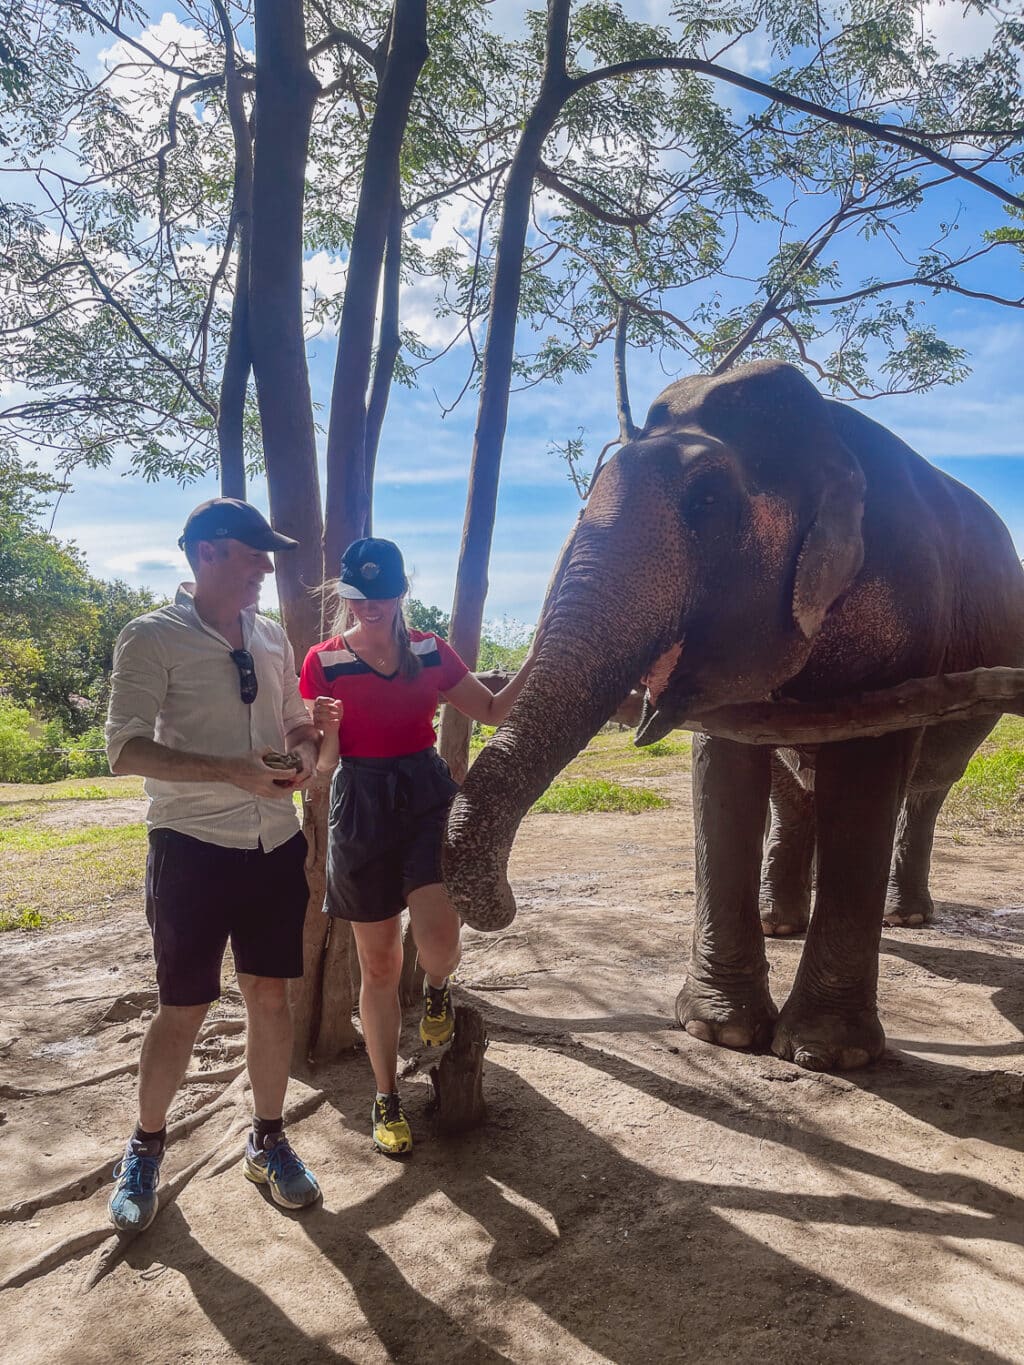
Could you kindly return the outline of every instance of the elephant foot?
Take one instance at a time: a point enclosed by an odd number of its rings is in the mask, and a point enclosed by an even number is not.
[[[771,901],[762,901],[760,909],[760,919],[762,931],[765,937],[790,937],[802,934],[806,931],[809,921],[809,912],[804,908],[787,907]]]
[[[778,1011],[763,980],[740,989],[731,984],[727,991],[691,973],[677,996],[675,1008],[676,1017],[681,1027],[690,1035],[702,1041],[735,1049],[768,1046]]]
[[[784,1007],[777,1021],[771,1046],[776,1056],[809,1070],[824,1071],[859,1069],[878,1059],[885,1050],[885,1036],[875,1008],[868,1007],[858,1011],[842,1012],[802,1002],[791,997]]]
[[[888,927],[921,927],[931,922],[934,916],[934,903],[927,889],[922,892],[902,892],[890,886],[883,915],[883,924]]]

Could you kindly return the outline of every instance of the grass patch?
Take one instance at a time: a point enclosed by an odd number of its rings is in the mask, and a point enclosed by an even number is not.
[[[684,755],[690,756],[691,750],[691,744],[689,736],[684,740],[672,740],[664,739],[656,741],[644,747],[635,749],[635,756],[641,759],[648,759]]]
[[[0,828],[0,858],[2,865],[0,900],[0,925],[3,929],[36,928],[108,907],[115,898],[127,893],[141,893],[147,848],[147,826],[140,822],[111,827],[91,825],[79,828],[46,828],[27,820]]]
[[[563,813],[616,812],[635,813],[669,805],[668,801],[657,793],[643,788],[631,787],[605,779],[585,778],[554,783],[531,808],[536,813]]]
[[[57,803],[144,798],[143,779],[136,777],[110,777],[89,779],[69,779],[47,784],[0,784],[0,826],[9,822],[26,820],[39,810],[52,807]]]
[[[1004,719],[986,742],[973,756],[962,779],[953,787],[942,812],[942,821],[947,824],[980,826],[993,833],[1019,833],[1024,831],[1024,723],[1015,717]]]

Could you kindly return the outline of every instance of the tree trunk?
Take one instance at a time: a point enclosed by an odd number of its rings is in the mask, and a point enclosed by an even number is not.
[[[331,403],[327,448],[327,491],[324,556],[328,572],[334,573],[348,542],[365,534],[369,519],[371,492],[367,466],[367,391],[369,383],[377,301],[383,259],[394,205],[399,201],[400,173],[399,159],[413,93],[428,52],[426,37],[426,0],[395,0],[386,56],[380,78],[375,111],[370,130],[348,266]]]
[[[237,238],[238,252],[235,286],[227,347],[222,374],[218,413],[218,438],[222,496],[246,499],[246,477],[244,447],[244,419],[249,375],[252,363],[249,329],[249,315],[253,182],[253,140],[235,60],[234,34],[223,6],[218,3],[217,9],[225,45],[225,94],[234,145],[234,177],[232,207],[228,236]]]
[[[314,427],[302,317],[303,199],[310,126],[318,85],[308,66],[301,6],[276,0],[257,0],[255,8],[256,102],[249,310],[249,335],[259,405],[272,521],[278,530],[300,541],[298,549],[277,556],[277,581],[285,625],[298,660],[320,635],[320,609],[309,590],[323,580],[322,525]]]
[[[303,200],[311,116],[319,87],[308,66],[301,5],[274,0],[256,0],[256,98],[249,309],[249,337],[260,412],[272,522],[276,528],[300,541],[298,549],[277,555],[277,581],[284,622],[298,662],[321,634],[321,607],[311,591],[323,579],[322,526],[314,428],[302,316]],[[304,826],[309,846],[307,870],[311,890],[304,940],[305,975],[290,992],[295,1026],[294,1061],[299,1070],[313,1054],[321,1032],[324,950],[329,926],[322,912],[327,815],[327,783],[314,783],[307,795]],[[351,1021],[352,996],[342,981],[331,984],[331,1046],[336,1048],[355,1041]]]
[[[380,329],[369,402],[365,443],[365,465],[368,490],[372,493],[376,458],[395,367],[401,344],[399,320],[399,307],[401,276],[403,214],[400,196],[396,192],[390,214],[384,264]],[[372,499],[367,519],[367,535],[372,533]]]
[[[385,251],[394,252],[394,272],[389,272],[380,353],[391,340],[390,318],[397,339],[397,290],[401,234],[399,158],[414,90],[428,51],[426,39],[426,0],[395,0],[387,50],[380,72],[376,106],[369,136],[346,280],[327,445],[327,490],[323,561],[328,576],[336,573],[346,544],[369,531],[373,460],[386,397],[374,383],[375,430],[371,449],[367,443],[367,391],[369,385],[378,290]],[[353,946],[349,925],[335,919],[321,941],[322,956],[313,978],[320,983],[319,1012],[312,1014],[307,1042],[314,1060],[327,1062],[352,1045]],[[398,346],[380,373],[381,382],[392,373]],[[404,977],[414,976],[414,964],[410,963]]]
[[[572,89],[565,67],[570,0],[548,0],[545,66],[539,96],[528,118],[509,171],[496,256],[490,315],[484,352],[480,394],[465,515],[449,635],[451,645],[472,670],[475,666],[479,651],[504,436],[506,429],[516,326],[533,184],[545,140]],[[451,707],[445,707],[441,728],[441,750],[457,782],[463,779],[467,766],[470,723]]]

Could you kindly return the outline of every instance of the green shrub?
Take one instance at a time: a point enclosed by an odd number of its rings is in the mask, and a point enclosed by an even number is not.
[[[612,812],[638,813],[645,810],[663,807],[669,804],[665,798],[655,792],[602,779],[582,779],[573,781],[555,782],[532,807],[534,813],[565,813]]]
[[[28,710],[17,706],[10,701],[0,697],[0,782],[19,782],[33,780],[31,776],[35,757],[40,746],[39,729]]]
[[[18,912],[0,911],[0,932],[5,932],[17,930],[32,930],[42,928],[46,922],[40,911],[34,908],[25,908]]]
[[[75,777],[109,776],[109,769],[104,748],[104,731],[102,726],[95,726],[73,741],[68,740],[67,775]]]

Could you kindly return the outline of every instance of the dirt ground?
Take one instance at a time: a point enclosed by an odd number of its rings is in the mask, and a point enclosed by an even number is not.
[[[372,1082],[362,1054],[292,1086],[292,1139],[324,1187],[323,1206],[288,1216],[241,1178],[243,1102],[217,1078],[238,1068],[237,998],[220,1004],[171,1119],[206,1119],[167,1152],[163,1187],[178,1192],[148,1231],[124,1247],[105,1235],[106,1176],[134,1116],[132,1074],[61,1088],[134,1063],[153,996],[149,944],[141,905],[134,897],[94,920],[0,940],[1,1171],[0,1278],[0,1335],[4,1365],[41,1362],[528,1362],[967,1362],[1024,1361],[1024,869],[1019,841],[940,835],[932,884],[940,907],[934,928],[884,932],[879,991],[890,1050],[872,1070],[843,1076],[813,1075],[769,1056],[732,1053],[698,1043],[674,1027],[671,1004],[682,979],[692,920],[692,831],[686,774],[661,782],[672,807],[640,815],[530,816],[512,859],[521,913],[498,937],[468,932],[459,990],[485,1014],[491,1040],[484,1072],[490,1122],[471,1136],[447,1141],[430,1135],[426,1060],[417,1070],[415,1019],[407,1021],[404,1091],[418,1146],[404,1164],[374,1155],[367,1134]],[[768,943],[775,999],[784,1000],[802,944]],[[140,819],[141,804],[125,802],[116,819]]]

